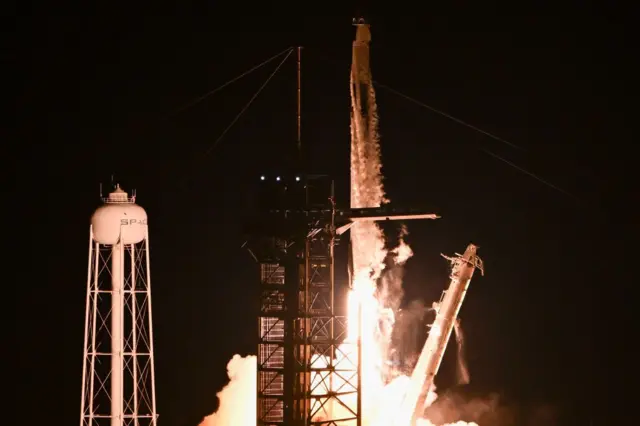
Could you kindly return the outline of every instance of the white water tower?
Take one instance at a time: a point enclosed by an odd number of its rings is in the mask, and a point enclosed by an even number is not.
[[[92,216],[90,230],[89,255],[85,324],[84,353],[80,426],[157,426],[151,305],[149,246],[147,216],[144,209],[135,203],[135,196],[131,197],[117,185]]]

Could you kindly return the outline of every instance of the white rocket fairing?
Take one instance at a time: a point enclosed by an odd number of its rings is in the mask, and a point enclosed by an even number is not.
[[[423,413],[427,396],[433,385],[434,378],[437,373],[461,306],[474,271],[476,267],[484,274],[482,261],[476,254],[477,248],[474,244],[470,244],[463,255],[457,254],[452,258],[442,255],[452,263],[451,280],[448,289],[444,292],[440,302],[435,304],[436,316],[425,344],[412,374],[410,384],[400,409],[399,415],[396,419],[395,426],[405,426],[414,425],[416,421]]]

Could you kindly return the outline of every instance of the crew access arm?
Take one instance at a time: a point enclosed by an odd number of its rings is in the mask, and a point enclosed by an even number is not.
[[[475,269],[478,268],[484,274],[482,261],[476,254],[477,248],[474,244],[469,244],[463,255],[457,254],[454,258],[443,256],[452,263],[451,281],[440,302],[435,306],[436,316],[425,344],[412,374],[408,389],[400,409],[399,415],[396,420],[395,426],[413,426],[424,410],[427,396],[432,387],[458,314]]]

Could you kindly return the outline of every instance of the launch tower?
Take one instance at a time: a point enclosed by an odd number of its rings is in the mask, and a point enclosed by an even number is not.
[[[135,196],[131,197],[117,185],[92,216],[90,230],[86,307],[80,426],[157,426],[155,388],[149,259],[149,238],[146,211],[135,203]]]
[[[337,209],[333,181],[329,176],[282,172],[260,176],[258,196],[260,203],[250,224],[248,249],[259,266],[260,309],[258,315],[257,393],[257,426],[361,426],[362,414],[361,383],[362,347],[359,341],[346,342],[348,327],[346,313],[336,309],[335,260],[334,248],[340,236],[358,221],[436,219],[435,214],[405,209],[395,209],[390,206],[344,209]],[[300,48],[298,48],[297,133],[298,158],[302,159],[300,123]],[[358,20],[359,34],[366,34],[368,29]],[[358,46],[367,41],[358,39]],[[346,299],[340,304],[346,307]],[[298,164],[297,170],[305,169]]]
[[[334,249],[339,237],[358,221],[436,219],[436,215],[414,210],[402,210],[389,208],[337,209],[333,196],[333,181],[325,176],[283,176],[261,177],[263,205],[252,225],[248,249],[259,265],[260,281],[260,310],[258,319],[257,400],[257,422],[258,426],[360,425],[359,345],[344,345],[347,329],[346,317],[336,309],[335,300],[336,289],[334,275],[335,262]]]

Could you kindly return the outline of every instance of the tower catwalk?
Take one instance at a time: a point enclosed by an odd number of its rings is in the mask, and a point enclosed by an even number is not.
[[[85,329],[80,426],[157,426],[151,305],[149,246],[147,216],[145,210],[135,203],[135,199],[117,186],[93,215],[90,228],[89,257],[85,321]]]

